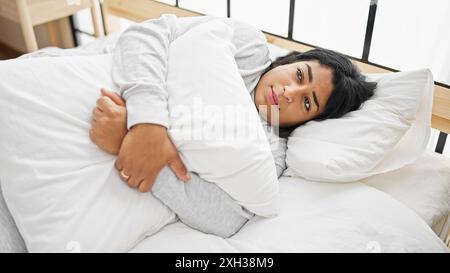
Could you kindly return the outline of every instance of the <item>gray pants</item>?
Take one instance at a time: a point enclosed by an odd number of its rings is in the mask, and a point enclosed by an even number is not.
[[[236,233],[254,214],[239,205],[225,192],[220,187],[201,178],[195,173],[190,173],[192,178],[189,182],[185,183],[179,180],[170,168],[166,166],[159,172],[152,190],[153,194],[174,212],[183,223],[193,228],[203,232],[227,238]]]

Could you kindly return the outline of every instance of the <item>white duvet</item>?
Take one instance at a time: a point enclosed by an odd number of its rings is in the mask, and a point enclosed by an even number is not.
[[[384,193],[372,187],[360,183],[342,184],[312,183],[299,178],[281,177],[280,182],[280,193],[279,198],[280,212],[278,217],[271,219],[264,219],[256,217],[246,224],[241,231],[230,239],[224,239],[214,236],[204,234],[195,230],[191,229],[179,222],[167,226],[156,234],[144,240],[134,248],[131,252],[443,252],[448,251],[446,247],[425,222],[414,212],[401,203]]]

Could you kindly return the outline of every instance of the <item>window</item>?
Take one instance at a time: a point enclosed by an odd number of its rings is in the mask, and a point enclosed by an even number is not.
[[[94,35],[94,30],[92,22],[90,10],[89,9],[85,9],[76,13],[73,17],[74,26],[77,30]]]
[[[293,34],[293,39],[316,46],[322,47],[338,51],[345,54],[359,58],[363,57],[362,56],[364,42],[370,4],[371,0],[343,0],[339,1],[329,0],[295,0],[295,8]]]
[[[91,9],[85,9],[78,12],[72,16],[74,29],[76,30],[74,34],[77,41],[76,42],[79,46],[90,42],[95,40],[94,33],[94,28],[91,15]],[[97,13],[98,18],[102,18],[100,10],[100,5],[96,1],[98,14]],[[101,23],[99,26],[101,32],[103,31],[103,27]]]
[[[233,0],[230,4],[230,17],[236,19],[240,20],[249,24],[255,26],[264,31],[286,37],[288,36],[289,18],[289,12],[290,0]]]
[[[379,0],[378,4],[371,49],[369,57],[369,61],[400,70],[406,70],[427,67],[431,69],[434,75],[435,80],[446,84],[450,84],[450,37],[449,33],[450,25],[450,1],[446,0],[422,1],[398,0],[394,1],[388,0]]]
[[[200,13],[204,14],[217,16],[222,17],[227,17],[227,1],[225,0],[179,0],[178,3],[180,8],[188,9],[189,10]]]

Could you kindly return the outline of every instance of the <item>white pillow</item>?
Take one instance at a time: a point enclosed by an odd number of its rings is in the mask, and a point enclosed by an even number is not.
[[[101,251],[127,251],[147,235],[151,235],[167,224],[175,220],[174,214],[150,193],[144,194],[130,188],[121,181],[114,167],[115,157],[105,153],[89,140],[89,131],[92,111],[99,96],[99,88],[103,86],[115,89],[110,77],[111,55],[83,57],[41,58],[0,62],[0,73],[3,77],[0,83],[0,122],[2,126],[0,133],[0,169],[2,188],[6,202],[21,234],[30,252]]]
[[[240,74],[234,56],[236,49],[232,41],[233,29],[221,20],[214,20],[192,29],[187,33],[173,41],[170,48],[167,81],[171,126],[169,132],[181,155],[182,159],[189,171],[197,172],[205,180],[216,183],[240,204],[256,214],[263,216],[273,216],[277,213],[276,196],[278,189],[278,180],[274,161],[267,138],[263,129],[259,115]]]
[[[0,131],[0,163],[1,185],[6,202],[29,251],[33,252],[102,251],[127,251],[147,235],[153,234],[166,224],[174,221],[174,214],[150,193],[144,194],[130,188],[120,179],[114,167],[115,157],[105,153],[90,141],[88,133],[90,128],[91,114],[99,94],[99,88],[103,86],[115,89],[110,77],[111,55],[87,57],[40,58],[0,62],[0,123],[3,127]]]
[[[90,252],[107,251],[120,252],[129,250],[146,235],[151,235],[167,224],[176,220],[173,213],[149,193],[143,194],[129,187],[121,181],[114,167],[115,157],[104,153],[90,141],[88,133],[90,128],[91,116],[101,87],[117,90],[110,78],[111,55],[80,57],[40,58],[0,62],[0,125],[0,163],[1,185],[8,207],[30,252],[54,252],[75,251]],[[247,130],[265,137],[235,141],[191,141],[183,137],[183,126],[202,120],[194,117],[183,116],[172,122],[171,135],[190,171],[195,171],[208,180],[216,182],[240,202],[256,213],[269,216],[276,213],[275,196],[278,189],[275,167],[261,124],[257,122],[238,123],[226,122],[227,129],[240,132]],[[225,25],[209,23],[198,29],[192,29],[171,45],[168,78],[168,88],[171,94],[180,87],[180,96],[169,100],[173,119],[183,103],[188,103],[194,91],[205,96],[202,101],[211,105],[225,105],[232,102],[250,113],[246,118],[259,117],[255,109],[250,108],[253,104],[238,71],[233,55],[234,49],[229,42],[233,31]],[[202,130],[202,126],[189,129]]]
[[[330,119],[322,121],[311,121],[296,129],[288,140],[286,157],[287,169],[284,174],[288,176],[300,176],[310,180],[326,182],[352,182],[376,174],[382,173],[397,169],[417,159],[425,150],[429,139],[432,101],[433,97],[433,80],[431,72],[427,69],[385,74],[368,74],[368,80],[378,82],[374,96],[364,103],[359,110],[351,112],[338,119]]]

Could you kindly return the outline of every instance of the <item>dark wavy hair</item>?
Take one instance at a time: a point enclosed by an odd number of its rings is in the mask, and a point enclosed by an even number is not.
[[[326,66],[332,69],[333,73],[333,90],[326,104],[323,112],[311,120],[323,120],[333,118],[339,118],[349,112],[359,109],[362,103],[367,100],[372,96],[377,85],[376,82],[368,82],[365,77],[359,70],[347,57],[340,53],[330,50],[321,48],[318,48],[302,53],[294,51],[273,61],[269,67],[262,73],[262,76],[269,71],[274,68],[281,65],[289,64],[301,61],[316,60],[322,65]],[[291,134],[294,129],[306,122],[292,126],[279,128],[279,136],[286,138]]]

